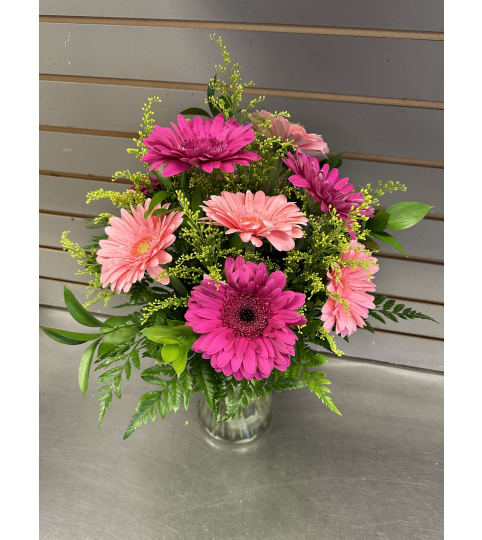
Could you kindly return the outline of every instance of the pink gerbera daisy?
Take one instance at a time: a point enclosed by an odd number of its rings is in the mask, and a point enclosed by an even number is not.
[[[247,242],[251,241],[254,246],[259,247],[263,244],[261,238],[266,238],[278,251],[287,251],[296,247],[293,239],[302,237],[303,233],[299,225],[304,225],[308,222],[307,218],[303,215],[295,203],[289,202],[284,195],[266,196],[262,190],[253,194],[249,189],[245,194],[240,192],[235,194],[223,191],[220,197],[213,195],[210,200],[204,202],[205,206],[200,206],[207,213],[207,219],[213,220],[214,224],[229,227],[225,234],[239,233],[242,241]]]
[[[245,261],[240,255],[236,259],[228,258],[225,264],[227,283],[221,283],[205,278],[201,285],[194,287],[188,303],[188,309],[185,315],[186,325],[191,326],[196,333],[201,334],[192,347],[195,352],[202,353],[203,358],[210,359],[212,368],[228,376],[233,375],[237,380],[254,378],[261,379],[268,377],[274,368],[285,372],[290,364],[290,357],[295,354],[294,345],[298,337],[287,325],[303,325],[307,320],[295,311],[305,303],[305,294],[283,290],[286,284],[286,276],[279,270],[268,275],[265,265]]]
[[[250,162],[260,160],[260,156],[252,152],[240,150],[255,140],[255,135],[250,125],[239,125],[233,118],[226,122],[222,114],[218,114],[214,119],[203,119],[197,115],[192,121],[188,121],[181,115],[177,116],[178,125],[171,122],[172,128],[155,126],[150,135],[144,139],[144,143],[151,149],[140,159],[150,164],[150,171],[166,165],[162,172],[164,177],[169,177],[183,172],[193,167],[199,167],[206,172],[210,173],[216,168],[230,173],[234,172],[234,165],[239,164],[249,166]]]
[[[359,267],[341,266],[338,274],[331,270],[327,275],[329,280],[327,288],[330,292],[335,293],[348,304],[348,309],[344,304],[329,297],[322,309],[321,319],[324,323],[324,328],[330,332],[336,323],[336,333],[344,337],[351,334],[357,330],[357,326],[362,328],[366,324],[364,320],[368,315],[368,310],[374,307],[373,297],[368,291],[375,291],[375,284],[371,281],[373,276],[378,270],[377,259],[363,249],[362,245],[355,241],[351,241],[349,250],[341,255],[341,260],[348,261],[368,261],[368,268]]]
[[[262,130],[266,136],[272,136],[279,137],[283,141],[291,141],[296,148],[308,154],[320,157],[326,156],[329,151],[328,146],[321,135],[311,133],[307,133],[305,128],[299,124],[289,122],[285,117],[275,115],[265,110],[261,110],[253,113],[252,118],[255,123],[265,122],[270,118],[270,128],[266,130]]]
[[[172,256],[164,250],[173,243],[176,237],[173,233],[182,223],[183,213],[174,211],[162,216],[156,216],[150,215],[144,219],[144,214],[151,202],[148,198],[144,205],[138,204],[135,209],[131,207],[132,214],[121,208],[121,217],[110,217],[110,225],[104,229],[109,238],[99,242],[101,248],[97,253],[97,261],[102,265],[101,282],[104,288],[109,284],[117,293],[129,291],[133,283],[142,280],[146,271],[154,279],[163,284],[169,284],[169,279],[164,273],[162,265],[171,262]],[[161,208],[168,208],[170,204],[166,204]]]
[[[283,160],[286,166],[296,174],[289,176],[290,181],[294,186],[305,188],[315,201],[320,202],[321,210],[325,212],[329,211],[330,207],[336,209],[339,217],[347,222],[349,213],[352,208],[358,208],[364,201],[363,195],[359,192],[353,192],[354,186],[348,183],[349,177],[339,178],[338,173],[338,169],[335,168],[330,170],[328,164],[324,164],[320,170],[319,162],[316,158],[298,151],[295,156],[289,152]],[[360,215],[371,217],[375,214],[373,208],[359,209]],[[350,231],[350,235],[354,238],[354,234]]]

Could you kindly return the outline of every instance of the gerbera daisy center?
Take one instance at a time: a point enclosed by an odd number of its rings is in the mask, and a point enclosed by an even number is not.
[[[269,302],[259,300],[256,296],[241,294],[231,294],[227,296],[222,309],[222,320],[225,325],[235,330],[236,335],[242,337],[254,338],[261,335],[268,322],[270,311]]]
[[[242,308],[239,313],[239,315],[240,319],[244,322],[251,322],[255,319],[255,315],[254,311],[250,308]]]
[[[134,245],[132,251],[134,256],[138,257],[144,255],[149,249],[151,245],[151,238],[149,237],[144,237],[137,241]]]
[[[257,217],[255,216],[245,216],[240,219],[240,224],[246,229],[256,230],[257,229],[261,226],[263,225],[263,221]]]

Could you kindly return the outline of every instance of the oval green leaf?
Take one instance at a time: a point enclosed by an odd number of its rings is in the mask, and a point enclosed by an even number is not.
[[[386,228],[397,230],[403,230],[412,227],[424,218],[433,206],[427,205],[423,203],[412,201],[404,201],[391,206],[385,210],[389,215],[389,219]]]
[[[144,214],[144,218],[146,219],[155,207],[158,204],[167,198],[169,194],[167,191],[158,191],[152,197],[148,208]]]
[[[382,231],[386,228],[390,215],[386,212],[382,210],[376,210],[374,217],[367,220],[366,225],[366,229],[377,232]]]
[[[97,338],[102,335],[99,333],[83,333],[67,331],[59,329],[50,328],[41,326],[40,328],[44,331],[47,336],[54,340],[64,344],[73,345],[78,345]]]
[[[65,304],[70,314],[76,321],[85,326],[94,327],[100,327],[104,324],[96,318],[87,311],[80,303],[75,297],[73,293],[64,285],[64,298]]]
[[[91,365],[94,354],[99,341],[97,340],[89,345],[89,346],[84,352],[81,358],[79,365],[78,377],[79,381],[79,386],[84,396],[88,387],[88,382],[90,370]]]
[[[166,344],[177,344],[178,342],[175,336],[172,335],[172,328],[157,326],[159,327],[151,327],[145,328],[140,332],[144,335],[150,340],[157,343]]]
[[[211,116],[208,112],[203,109],[196,107],[193,107],[185,109],[179,114],[186,115],[196,115],[205,116],[209,118],[211,118]]]
[[[407,254],[404,249],[398,241],[399,240],[395,239],[392,235],[383,231],[377,232],[373,232],[372,230],[371,235],[372,236],[390,245],[396,249],[401,253],[406,256],[407,256]]]
[[[165,363],[170,363],[174,362],[181,353],[182,349],[182,346],[178,344],[164,344],[161,351],[162,358]]]

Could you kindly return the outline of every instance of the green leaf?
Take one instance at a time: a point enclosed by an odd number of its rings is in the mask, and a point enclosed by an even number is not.
[[[330,167],[330,169],[335,168],[340,168],[343,162],[341,153],[339,153],[334,156],[329,156],[327,160],[328,163]]]
[[[406,256],[408,256],[404,249],[398,241],[393,236],[388,233],[383,231],[378,232],[370,231],[370,235],[390,245],[396,249],[401,253]]]
[[[172,326],[174,327],[166,326],[156,326],[144,328],[141,332],[149,339],[157,343],[168,344],[178,344],[183,337],[194,337],[195,335],[191,327],[184,325]]]
[[[186,347],[180,347],[180,350],[178,355],[176,359],[172,361],[172,365],[178,376],[179,377],[184,371],[186,367],[187,361],[188,350],[190,350]]]
[[[162,391],[155,391],[151,392],[148,392],[142,395],[136,407],[136,411],[131,420],[122,439],[127,439],[138,427],[148,423],[149,419],[154,420],[156,419],[155,406],[157,404],[159,408],[159,401],[162,395]]]
[[[215,380],[213,371],[208,362],[202,360],[198,365],[195,372],[197,376],[197,381],[202,392],[210,409],[214,411]]]
[[[103,335],[99,333],[84,333],[74,332],[40,326],[40,327],[45,333],[50,338],[63,344],[76,345],[84,343],[95,339]]]
[[[412,227],[424,218],[433,206],[427,205],[422,203],[411,201],[405,201],[393,205],[385,210],[390,216],[386,227],[390,229],[401,230]]]
[[[162,358],[165,363],[171,363],[175,361],[181,353],[182,345],[178,344],[164,344],[161,351]]]
[[[115,329],[111,332],[105,335],[104,339],[99,347],[98,355],[103,356],[110,351],[116,347],[126,342],[136,334],[138,329],[134,326],[123,326]]]
[[[179,342],[176,336],[172,335],[171,332],[172,329],[167,327],[147,327],[140,332],[145,335],[148,339],[154,342],[164,344],[178,344]]]
[[[70,314],[76,321],[85,326],[94,327],[100,327],[104,325],[104,324],[88,312],[80,303],[75,297],[73,293],[64,285],[64,298],[65,304]]]
[[[132,362],[137,369],[140,369],[140,362],[139,353],[138,349],[133,349],[130,354]]]
[[[374,296],[374,304],[377,306],[383,303],[387,298],[387,297],[382,295],[376,294]]]
[[[78,375],[79,385],[81,391],[84,396],[88,387],[88,382],[90,370],[91,365],[95,350],[99,342],[99,339],[89,345],[82,355],[79,365]]]
[[[166,191],[157,191],[153,196],[151,200],[148,208],[144,214],[144,218],[146,219],[152,211],[157,204],[158,204],[168,197],[169,193]]]
[[[367,220],[365,225],[368,230],[376,232],[383,231],[386,227],[388,223],[389,217],[390,217],[388,213],[382,210],[376,210],[374,217]]]
[[[196,107],[190,107],[180,112],[180,114],[185,115],[196,115],[205,116],[209,118],[211,118],[211,116],[208,112],[203,109]]]
[[[184,370],[182,374],[179,377],[178,382],[183,394],[183,401],[185,410],[189,409],[188,408],[191,393],[193,389],[193,380],[191,375],[188,370]]]
[[[152,216],[164,215],[172,212],[181,210],[181,208],[179,207],[172,207],[168,208],[164,208],[156,209],[152,214]]]
[[[369,314],[370,315],[374,318],[380,322],[381,322],[384,324],[386,324],[386,321],[380,316],[378,312],[374,311],[370,311]]]

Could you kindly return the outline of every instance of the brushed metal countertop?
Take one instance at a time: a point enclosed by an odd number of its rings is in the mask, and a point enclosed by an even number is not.
[[[331,360],[325,368],[333,384],[333,396],[344,417],[335,416],[306,391],[293,391],[274,395],[273,422],[264,436],[253,445],[234,449],[209,445],[198,426],[195,407],[138,429],[126,442],[121,439],[140,394],[152,388],[133,371],[131,380],[123,383],[123,400],[114,397],[101,430],[97,428],[96,386],[93,381],[83,399],[77,385],[77,368],[82,348],[59,345],[40,334],[40,539],[45,540],[86,540],[233,539],[430,540],[443,538],[443,377],[439,374],[347,360]],[[79,328],[65,311],[41,307],[40,324],[64,328]]]

